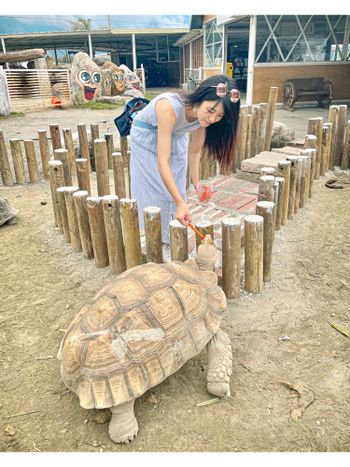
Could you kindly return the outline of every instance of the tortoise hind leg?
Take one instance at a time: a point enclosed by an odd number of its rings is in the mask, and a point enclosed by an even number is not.
[[[132,400],[120,405],[112,407],[110,409],[112,413],[112,417],[109,426],[109,435],[112,440],[117,443],[128,443],[134,439],[137,435],[138,431],[138,424],[134,412],[134,405],[135,399]]]
[[[208,392],[219,397],[230,397],[230,377],[232,373],[232,350],[229,336],[223,331],[219,329],[208,344],[208,363],[207,386]]]

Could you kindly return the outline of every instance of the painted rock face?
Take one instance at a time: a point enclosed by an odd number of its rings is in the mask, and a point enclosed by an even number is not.
[[[102,71],[109,74],[110,79],[111,91],[111,96],[119,95],[123,94],[125,90],[125,71],[113,63],[109,61],[105,62],[101,68]],[[103,94],[106,95],[108,94]]]
[[[135,72],[131,71],[126,65],[120,65],[120,69],[124,70],[126,75],[125,80],[125,85],[126,89],[131,90],[136,89],[136,90],[141,92],[142,94],[144,91],[143,86],[141,81]]]
[[[74,104],[79,104],[89,102],[94,100],[100,96],[102,89],[101,76],[101,72],[96,63],[94,63],[86,53],[80,52],[74,56],[71,72],[71,78],[72,96]]]
[[[105,96],[111,96],[111,78],[110,71],[107,67],[105,70],[102,66],[101,68],[102,90],[102,95]]]

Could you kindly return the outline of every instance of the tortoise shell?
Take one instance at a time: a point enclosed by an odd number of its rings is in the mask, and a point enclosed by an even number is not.
[[[150,388],[160,383],[202,350],[219,328],[226,302],[225,294],[217,285],[217,276],[213,271],[200,271],[194,260],[188,260],[184,263],[175,261],[165,264],[149,263],[134,267],[118,276],[114,281],[102,289],[89,304],[83,307],[67,330],[61,344],[58,357],[61,361],[61,374],[64,382],[79,398],[81,406],[85,408],[105,408],[118,405],[140,396]]]

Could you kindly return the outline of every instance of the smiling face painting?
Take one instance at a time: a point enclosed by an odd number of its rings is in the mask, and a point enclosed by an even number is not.
[[[102,87],[102,82],[101,71],[97,65],[90,58],[86,53],[80,52],[74,56],[71,73],[72,87],[72,95],[74,104],[78,104],[90,102],[94,100],[101,95]]]

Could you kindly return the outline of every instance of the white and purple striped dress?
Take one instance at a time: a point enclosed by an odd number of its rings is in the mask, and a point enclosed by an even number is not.
[[[131,197],[137,200],[140,231],[144,230],[143,208],[150,206],[158,206],[161,210],[162,236],[163,243],[169,243],[169,223],[175,216],[176,206],[165,186],[158,170],[158,138],[157,121],[158,117],[155,110],[156,103],[161,99],[166,99],[171,103],[176,115],[176,122],[172,134],[171,155],[170,164],[177,186],[182,197],[186,202],[186,178],[188,162],[188,133],[193,131],[200,127],[198,120],[189,123],[186,118],[184,102],[178,94],[168,92],[155,97],[143,110],[138,113],[133,122],[130,134],[130,144],[131,152],[130,165],[131,187]]]

